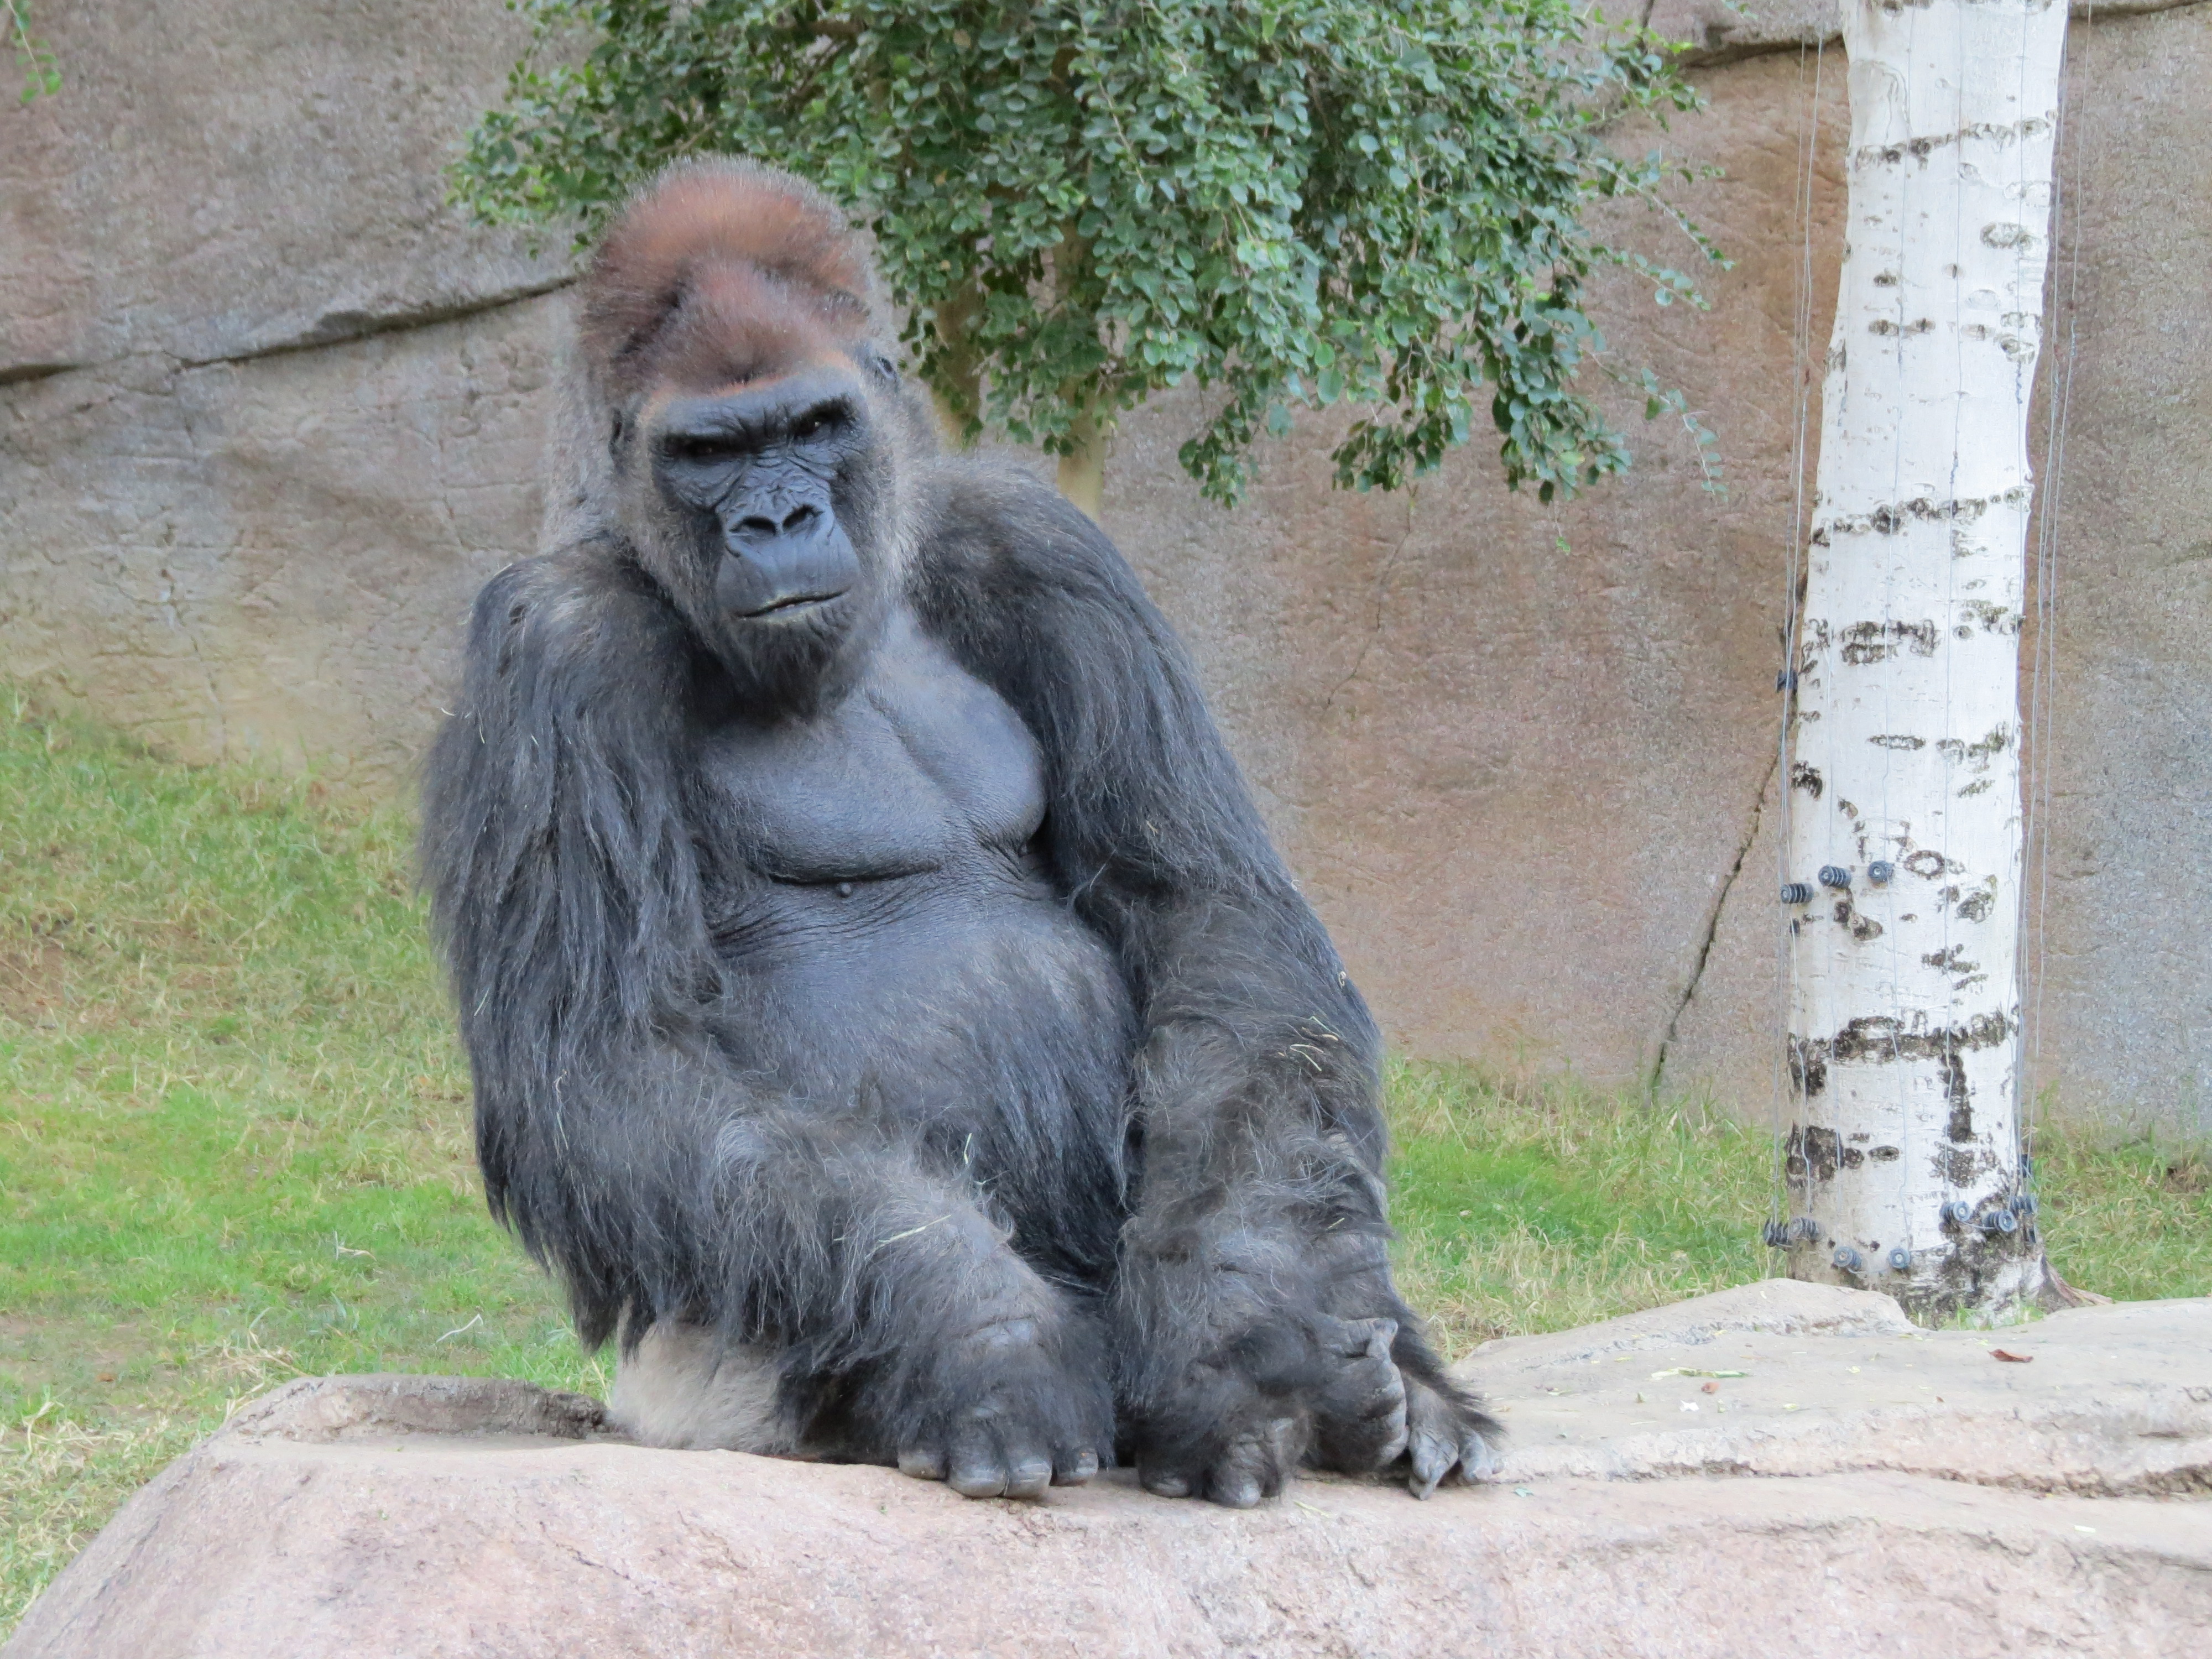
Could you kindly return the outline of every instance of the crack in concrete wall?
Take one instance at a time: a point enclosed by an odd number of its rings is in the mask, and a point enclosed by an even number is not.
[[[1664,1084],[1667,1061],[1678,1037],[1682,1016],[1696,995],[1713,952],[1728,900],[1759,836],[1768,793],[1773,787],[1779,771],[1780,752],[1778,747],[1755,795],[1748,827],[1713,900],[1688,980],[1668,1020],[1645,1089],[1647,1097],[1655,1099]]]

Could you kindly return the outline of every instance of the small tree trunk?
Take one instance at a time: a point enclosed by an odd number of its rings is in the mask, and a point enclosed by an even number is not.
[[[2042,1258],[2018,1163],[2017,1109],[2022,825],[2017,670],[2031,489],[2027,414],[2040,337],[2057,103],[2067,13],[2062,0],[1849,0],[1845,26],[1852,112],[1846,247],[1826,380],[1817,506],[1798,641],[1788,873],[1794,971],[1790,1043],[1794,1109],[1785,1164],[1798,1227],[1789,1241],[1792,1276],[1888,1291],[1923,1320],[1999,1313],[2042,1287]]]
[[[969,342],[969,330],[984,303],[980,291],[966,284],[954,299],[938,307],[932,327],[941,344],[939,384],[930,387],[932,409],[941,439],[948,448],[959,452],[970,447],[970,423],[981,416],[981,371]]]
[[[1061,494],[1096,521],[1101,516],[1107,447],[1094,417],[1085,413],[1072,423],[1070,435],[1075,447],[1058,459],[1057,485]]]

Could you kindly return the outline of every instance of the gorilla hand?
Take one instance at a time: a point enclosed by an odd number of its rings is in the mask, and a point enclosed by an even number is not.
[[[930,1402],[911,1415],[898,1439],[897,1467],[911,1477],[944,1480],[965,1497],[1036,1498],[1049,1485],[1080,1485],[1097,1472],[1102,1446],[1111,1447],[1112,1401],[1101,1364],[1084,1363],[1083,1345],[1049,1341],[1035,1318],[1019,1317],[997,1321],[949,1344],[939,1357]]]
[[[1452,1384],[1419,1339],[1401,1339],[1397,1322],[1388,1317],[1365,1321],[1331,1321],[1339,1335],[1328,1345],[1346,1361],[1315,1399],[1316,1437],[1312,1461],[1321,1467],[1349,1474],[1375,1473],[1401,1464],[1412,1496],[1425,1499],[1452,1474],[1470,1485],[1495,1468],[1497,1459],[1489,1437],[1498,1429],[1470,1397]]]
[[[1399,1325],[1390,1317],[1349,1322],[1322,1316],[1317,1331],[1323,1364],[1311,1396],[1316,1434],[1313,1457],[1320,1467],[1345,1473],[1364,1474],[1383,1469],[1407,1450],[1409,1428],[1407,1386],[1391,1355]]]

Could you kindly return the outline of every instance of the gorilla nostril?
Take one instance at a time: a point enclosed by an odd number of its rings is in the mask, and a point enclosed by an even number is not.
[[[772,537],[778,532],[778,526],[773,520],[764,516],[752,515],[740,520],[735,527],[737,532],[750,538]]]
[[[807,527],[820,515],[818,507],[810,504],[804,504],[796,507],[784,518],[781,528],[785,533],[793,533]]]

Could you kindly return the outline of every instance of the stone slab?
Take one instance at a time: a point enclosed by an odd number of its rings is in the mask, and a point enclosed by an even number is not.
[[[302,1379],[269,1396],[156,1479],[31,1607],[6,1659],[285,1654],[294,1659],[450,1656],[1721,1656],[1777,1648],[1956,1659],[2047,1655],[2179,1656],[2212,1623],[2212,1505],[2168,1497],[2085,1495],[2035,1468],[1925,1472],[1899,1464],[1887,1431],[1832,1438],[1818,1469],[1763,1480],[1752,1458],[1662,1453],[1616,1396],[1628,1378],[1683,1357],[1757,1363],[1706,1431],[1760,1444],[1773,1422],[1749,1402],[1771,1367],[1831,1419],[1895,1425],[1907,1366],[1979,1401],[1973,1366],[2066,1376],[2084,1400],[2183,1390],[2175,1416],[2202,1473],[2203,1404],[2184,1378],[2207,1376],[2212,1302],[2083,1310],[2005,1334],[2038,1357],[2026,1368],[1990,1359],[1978,1335],[1909,1336],[1888,1298],[1826,1286],[1754,1286],[1573,1333],[1489,1345],[1468,1364],[1495,1393],[1520,1441],[1497,1482],[1416,1503],[1395,1487],[1315,1479],[1255,1512],[1152,1498],[1121,1472],[1033,1504],[969,1501],[885,1470],[636,1448],[606,1435],[593,1402],[493,1380],[385,1377]],[[1556,1416],[1589,1462],[1560,1458],[1545,1439]],[[2105,1445],[2084,1466],[2118,1468],[2127,1456]],[[2142,1437],[2166,1443],[2154,1413]]]
[[[1589,1328],[1486,1343],[1459,1369],[1500,1404],[1515,1438],[1498,1478],[1509,1482],[1563,1477],[1640,1479],[1716,1474],[1799,1476],[1882,1470],[2030,1491],[2103,1495],[2212,1494],[2212,1297],[2077,1308],[2024,1325],[1984,1331],[1917,1329],[1890,1297],[1873,1292],[1775,1279]]]

